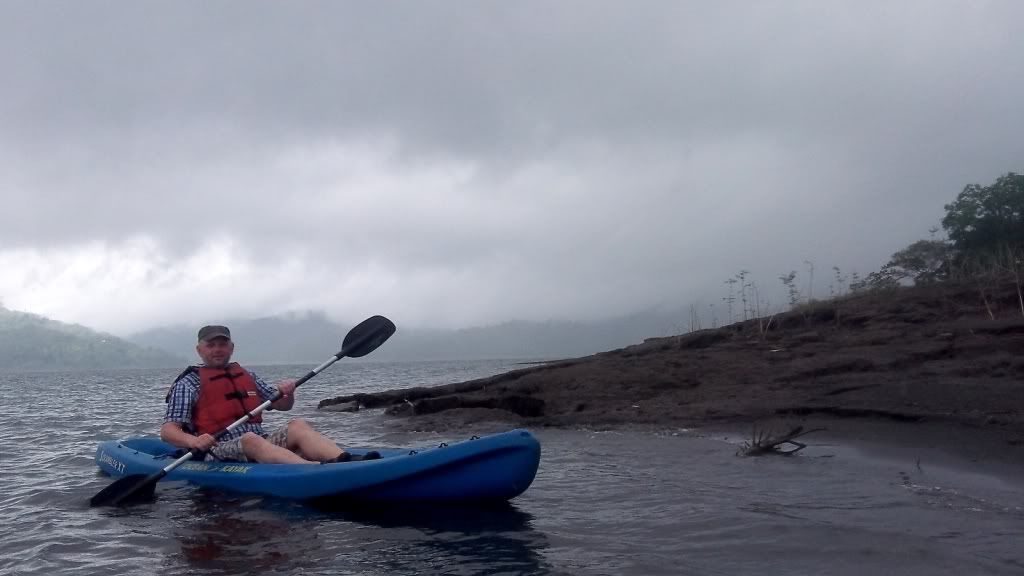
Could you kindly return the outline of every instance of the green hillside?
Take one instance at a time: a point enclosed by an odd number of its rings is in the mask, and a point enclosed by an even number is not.
[[[109,334],[97,332],[82,326],[54,321],[38,315],[12,311],[0,305],[0,371],[38,370],[91,369],[161,367],[174,367],[186,364],[186,360],[156,349],[142,347],[125,341]]]

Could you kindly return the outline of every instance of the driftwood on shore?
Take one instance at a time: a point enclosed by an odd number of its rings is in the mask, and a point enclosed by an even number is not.
[[[736,455],[749,456],[758,456],[768,454],[791,455],[805,448],[807,445],[794,439],[816,431],[824,430],[824,428],[816,428],[804,431],[803,426],[796,426],[785,433],[776,435],[770,430],[759,430],[755,427],[753,431],[751,440],[743,443]],[[781,447],[786,444],[792,445],[794,447],[786,450]]]

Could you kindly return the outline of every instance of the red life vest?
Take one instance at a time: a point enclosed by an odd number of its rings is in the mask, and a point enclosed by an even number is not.
[[[255,382],[250,373],[236,363],[231,363],[225,368],[200,367],[196,369],[200,378],[199,396],[193,408],[192,425],[199,434],[219,432],[264,402],[260,396]],[[262,422],[261,414],[256,414],[247,421],[257,424]]]

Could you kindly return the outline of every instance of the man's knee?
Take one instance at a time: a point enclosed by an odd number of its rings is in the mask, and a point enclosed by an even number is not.
[[[245,432],[240,439],[241,444],[244,450],[248,452],[248,451],[257,449],[262,444],[266,441],[260,436],[252,432]]]
[[[288,432],[290,433],[312,430],[311,426],[304,419],[299,418],[292,420],[288,423]]]

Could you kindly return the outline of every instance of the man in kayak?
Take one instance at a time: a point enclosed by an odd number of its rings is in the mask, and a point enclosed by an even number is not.
[[[202,366],[191,366],[177,377],[166,398],[168,404],[160,434],[162,440],[182,448],[208,452],[207,459],[267,463],[313,464],[350,461],[356,459],[314,429],[303,419],[294,419],[267,436],[263,431],[261,415],[257,415],[218,440],[212,436],[280,392],[280,398],[270,404],[269,409],[288,411],[294,406],[296,381],[292,379],[280,380],[272,387],[255,374],[230,361],[234,347],[228,327],[210,325],[199,329],[196,350],[203,362]],[[379,453],[371,452],[361,459],[379,458]]]

